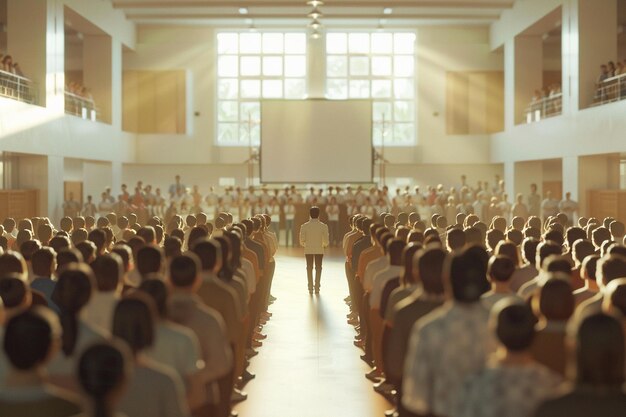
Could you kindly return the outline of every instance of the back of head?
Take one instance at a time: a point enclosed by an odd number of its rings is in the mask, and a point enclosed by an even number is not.
[[[130,247],[126,244],[122,243],[117,243],[110,252],[119,256],[122,262],[123,272],[126,272],[130,270],[130,264],[132,257],[132,252]]]
[[[199,271],[201,270],[199,261],[196,255],[192,253],[187,253],[174,257],[170,264],[170,281],[174,287],[185,288],[190,287],[194,285],[198,276]]]
[[[553,274],[540,286],[540,294],[538,300],[538,306],[536,306],[536,313],[539,313],[549,321],[558,321],[565,322],[572,316],[575,306],[575,301],[572,292],[572,288],[568,280],[557,274]]]
[[[575,333],[568,336],[575,340],[576,352],[576,384],[600,388],[606,388],[621,389],[624,383],[625,354],[624,333],[622,323],[616,318],[610,315],[602,313],[596,313],[582,318]]]
[[[523,234],[520,230],[514,229],[508,230],[505,236],[507,241],[513,242],[516,246],[520,246],[522,243],[524,238]]]
[[[625,224],[619,221],[614,221],[610,224],[609,228],[612,235],[614,239],[618,239],[624,237],[626,230]]]
[[[601,283],[605,286],[614,279],[626,277],[626,259],[618,255],[607,255],[600,259],[597,264],[596,273]]]
[[[83,228],[79,228],[79,229],[74,230],[71,236],[71,240],[74,245],[75,245],[88,239],[88,234],[87,230]]]
[[[174,256],[178,255],[182,253],[182,244],[181,240],[176,237],[167,237],[164,242],[164,250],[166,258],[170,258]]]
[[[5,328],[3,345],[6,356],[13,367],[22,371],[28,371],[45,364],[46,360],[50,359],[50,350],[52,346],[60,337],[61,331],[58,319],[52,311],[42,307],[34,307],[10,319]]]
[[[52,237],[52,235],[53,231],[51,226],[47,224],[42,224],[38,226],[37,231],[37,235],[40,241],[44,242],[45,245]]]
[[[577,239],[572,246],[572,253],[573,257],[577,263],[581,263],[586,257],[595,253],[595,249],[593,244],[589,241],[585,239]]]
[[[451,229],[447,232],[447,245],[450,250],[453,251],[462,249],[466,243],[466,237],[465,232],[459,229],[455,228]]]
[[[540,242],[537,247],[536,254],[536,267],[538,270],[541,269],[544,264],[545,259],[552,255],[561,255],[562,251],[562,247],[559,245],[551,241]]]
[[[549,273],[558,273],[566,275],[571,276],[573,266],[571,261],[569,257],[558,255],[551,255],[544,260],[543,270]]]
[[[564,242],[564,238],[562,234],[558,231],[554,230],[551,230],[544,234],[544,241],[550,241],[562,246]]]
[[[515,270],[515,265],[513,261],[510,257],[502,255],[491,257],[488,267],[488,274],[492,280],[499,282],[508,282],[513,274]]]
[[[42,247],[41,243],[37,240],[34,239],[23,242],[20,247],[20,252],[22,255],[25,261],[30,261],[33,253],[38,250]]]
[[[106,403],[113,393],[120,391],[122,386],[130,379],[132,371],[132,355],[127,346],[117,341],[101,342],[90,346],[83,351],[78,362],[77,378],[82,390],[93,400],[94,416],[106,415],[106,411],[109,407]]]
[[[569,247],[572,248],[575,242],[579,240],[580,239],[587,239],[587,236],[585,232],[582,228],[578,227],[571,227],[567,230],[566,235],[566,240],[568,244]]]
[[[501,241],[497,246],[495,252],[496,255],[500,255],[508,257],[511,259],[515,267],[520,266],[520,258],[517,246],[513,243],[509,241]]]
[[[102,253],[104,249],[104,247],[106,243],[106,234],[103,230],[99,229],[95,229],[90,232],[87,239],[95,244],[97,253]]]
[[[117,290],[122,281],[123,273],[123,268],[122,259],[115,253],[101,255],[92,262],[91,267],[94,273],[98,290],[102,292],[111,292]]]
[[[394,239],[387,243],[387,252],[389,256],[391,265],[395,265],[399,266],[402,265],[402,254],[404,249],[406,245],[405,241],[398,239]]]
[[[203,239],[208,237],[208,232],[205,228],[196,226],[192,228],[189,234],[188,239],[188,246],[190,247],[198,240]]]
[[[2,301],[5,308],[10,309],[14,309],[20,307],[26,307],[28,303],[29,287],[19,274],[10,274],[3,274],[0,278],[0,298]]]
[[[413,268],[418,271],[425,292],[432,294],[443,294],[444,290],[443,281],[442,277],[443,273],[444,264],[447,254],[443,249],[434,247],[432,248],[428,248],[414,256],[414,262],[417,262],[417,266]]]
[[[81,264],[68,264],[60,271],[57,283],[52,296],[52,301],[58,306],[61,311],[61,323],[63,327],[63,351],[67,357],[73,353],[78,335],[78,314],[89,301],[95,286],[95,279],[91,270],[87,265]]]
[[[115,309],[114,313],[112,329],[112,334],[117,337],[126,342],[135,355],[154,344],[155,334],[155,324],[156,310],[153,300],[148,296],[140,292],[136,292],[131,295],[119,301]]]
[[[536,321],[531,309],[528,305],[520,302],[504,299],[496,303],[492,309],[491,314],[491,320],[492,324],[495,328],[495,334],[502,345],[508,350],[514,352],[522,352],[529,349],[533,341],[535,333],[534,327]]]
[[[161,272],[163,265],[163,254],[161,249],[155,245],[145,245],[137,251],[136,267],[140,275],[144,276],[151,273],[157,273]]]
[[[192,250],[198,257],[201,263],[201,267],[203,271],[211,271],[215,269],[217,265],[221,264],[222,259],[221,246],[218,241],[211,239],[205,239],[196,242],[192,249]]]
[[[473,244],[483,245],[482,239],[482,235],[481,231],[477,228],[473,227],[468,227],[470,228],[465,229],[466,242],[468,245]]]
[[[40,277],[51,277],[55,269],[56,265],[56,253],[51,248],[45,247],[38,250],[32,255],[31,259],[31,263],[34,275]]]
[[[314,219],[318,219],[320,214],[320,210],[319,207],[315,206],[314,206],[310,208],[309,212],[310,218]]]
[[[26,269],[23,257],[20,253],[11,251],[7,251],[6,253],[0,255],[0,272],[3,274],[8,274],[15,273],[21,275],[26,274]]]
[[[473,303],[478,302],[485,290],[486,274],[486,266],[483,261],[475,256],[467,249],[464,252],[451,256],[447,272],[448,276],[446,282],[453,297],[456,302],[467,303]]]
[[[503,241],[504,239],[504,234],[501,230],[497,229],[492,229],[487,232],[486,239],[487,246],[493,251],[494,251],[499,242]]]
[[[144,226],[146,227],[141,227],[137,232],[137,236],[142,237],[146,243],[151,244],[156,242],[156,234],[155,229],[151,226]]]
[[[600,248],[604,242],[609,240],[611,239],[611,235],[610,230],[604,227],[599,227],[592,231],[592,241],[596,248]]]

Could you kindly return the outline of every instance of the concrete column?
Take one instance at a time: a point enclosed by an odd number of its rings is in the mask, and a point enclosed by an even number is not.
[[[308,67],[307,75],[308,93],[308,98],[325,98],[326,62],[325,55],[326,42],[326,38],[323,34],[319,39],[313,39],[309,36],[307,43]]]
[[[570,191],[572,200],[578,201],[580,197],[584,192],[581,193],[579,187],[579,159],[576,155],[571,157],[566,157],[562,158],[562,170],[563,192],[563,199],[568,191],[569,193]]]
[[[9,0],[7,6],[8,21],[7,26],[7,50],[13,57],[15,62],[19,63],[24,75],[37,83],[37,90],[39,102],[43,106],[63,112],[63,96],[64,74],[63,64],[64,44],[63,15],[63,5],[59,2],[51,0]]]
[[[115,38],[112,42],[112,64],[111,97],[111,124],[117,129],[122,129],[122,116],[123,82],[122,78],[123,62],[122,43]],[[190,118],[191,111],[187,111],[187,117]],[[191,109],[188,103],[186,109]],[[187,126],[189,126],[189,119],[187,121]],[[187,94],[186,97],[190,97]]]
[[[578,70],[578,84],[571,88],[578,90],[573,94],[578,97],[579,108],[586,108],[592,103],[595,92],[595,84],[600,73],[600,65],[617,59],[617,0],[578,0],[578,8],[572,10],[573,18],[577,23],[578,56],[573,63]]]
[[[64,166],[64,158],[61,156],[48,156],[47,173],[47,214],[54,224],[58,224],[63,215],[64,191],[64,184],[63,180],[65,171]]]
[[[516,124],[520,124],[525,122],[526,116],[524,111],[530,103],[535,90],[539,89],[543,87],[543,42],[541,36],[517,36],[515,39],[515,49],[514,54],[516,70],[514,74],[515,82],[515,110],[514,119]]]
[[[113,61],[112,41],[111,37],[106,35],[85,35],[83,41],[83,84],[89,88],[100,113],[100,120],[106,123],[112,123],[112,111]],[[116,62],[119,70],[121,71],[121,64]],[[121,44],[118,49],[121,55]],[[121,82],[121,73],[119,76]],[[121,60],[120,56],[117,60]]]
[[[513,38],[506,41],[504,48],[504,95],[505,117],[505,130],[508,130],[514,127],[516,122],[515,85],[515,75],[516,71],[515,64],[515,42]]]

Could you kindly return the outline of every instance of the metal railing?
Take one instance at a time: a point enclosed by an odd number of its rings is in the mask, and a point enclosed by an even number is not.
[[[560,115],[562,111],[562,93],[558,93],[551,96],[542,98],[530,104],[530,106],[526,108],[525,113],[526,119],[526,123],[530,123],[537,122],[543,119]]]
[[[0,70],[0,96],[9,98],[31,104],[37,104],[37,92],[36,83],[29,79],[22,76],[5,71]]]
[[[86,120],[97,121],[99,116],[97,107],[92,99],[86,98],[67,91],[65,93],[65,113],[79,117],[80,117]]]
[[[602,82],[601,82],[596,91],[592,106],[597,106],[619,101],[626,98],[626,73],[608,78]]]

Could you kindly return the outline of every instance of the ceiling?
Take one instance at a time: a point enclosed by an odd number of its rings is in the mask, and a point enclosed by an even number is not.
[[[245,27],[250,26],[275,28],[302,27],[312,20],[306,17],[312,7],[306,4],[308,0],[111,0],[114,7],[123,10],[128,18],[139,24],[193,24],[226,27]],[[325,0],[320,9],[324,15],[320,20],[325,27],[370,27],[412,27],[418,25],[487,25],[497,20],[503,11],[512,8],[514,0],[392,0],[388,1],[370,0]],[[391,8],[391,14],[384,14],[383,8]],[[247,8],[247,14],[240,14],[240,8]]]

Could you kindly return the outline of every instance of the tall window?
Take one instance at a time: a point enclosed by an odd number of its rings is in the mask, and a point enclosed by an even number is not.
[[[306,33],[252,33],[222,32],[217,34],[218,55],[217,78],[217,144],[228,146],[258,146],[260,142],[260,99],[302,99],[306,97]]]
[[[415,33],[328,33],[326,38],[327,68],[326,97],[330,99],[373,99],[373,144],[379,146],[383,143],[387,146],[402,146],[415,144],[415,52]]]

